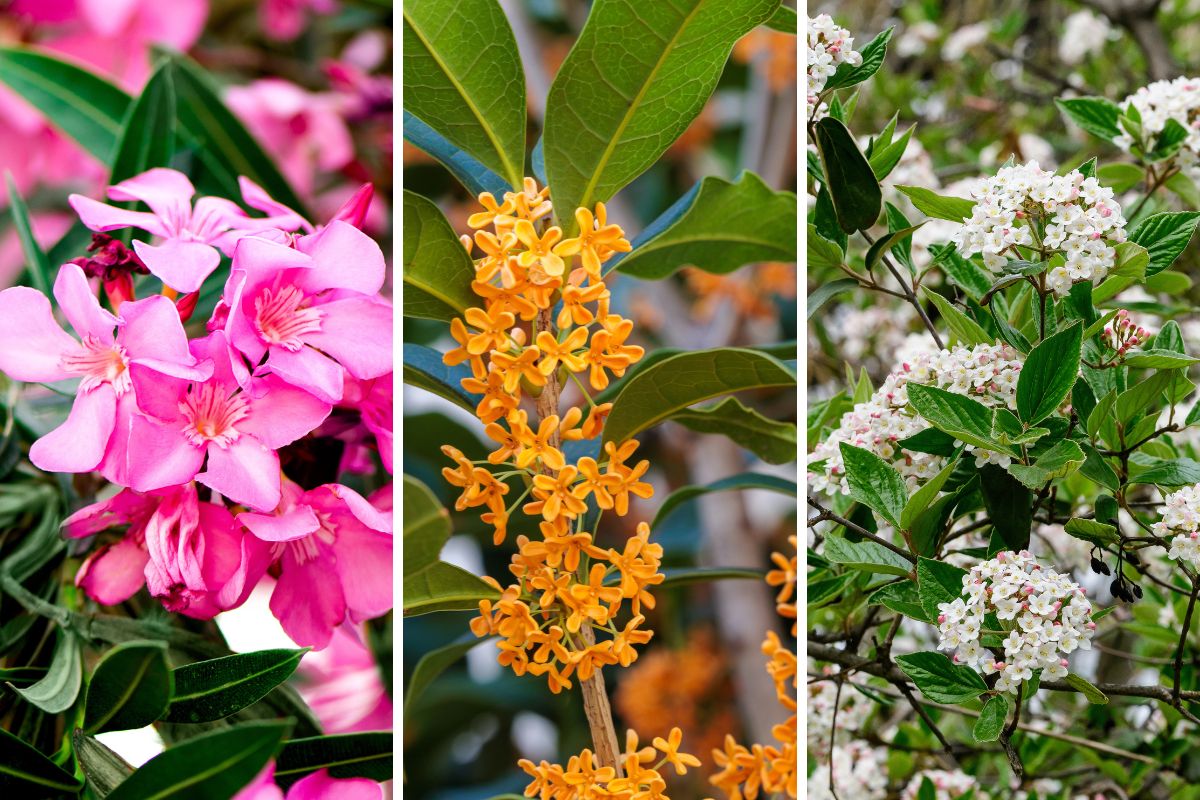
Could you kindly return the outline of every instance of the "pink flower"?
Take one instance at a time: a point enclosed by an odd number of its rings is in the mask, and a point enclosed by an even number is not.
[[[336,779],[331,777],[327,770],[321,770],[305,777],[293,784],[286,793],[286,800],[383,800],[383,791],[381,785],[367,778]],[[274,763],[270,762],[253,781],[234,796],[231,800],[285,800],[285,794],[274,782]]]
[[[274,376],[248,378],[244,366],[233,359],[223,333],[217,332],[191,343],[194,355],[212,362],[212,376],[202,381],[189,381],[156,375],[135,367],[131,370],[142,413],[133,418],[131,438],[138,444],[129,457],[129,486],[141,492],[187,483],[194,479],[234,501],[261,510],[275,509],[280,499],[280,463],[275,451],[316,429],[329,413],[332,406]]]
[[[76,583],[96,602],[110,606],[126,601],[144,585],[168,610],[201,619],[210,619],[218,613],[241,605],[269,566],[269,549],[254,537],[246,535],[227,510],[218,504],[199,501],[194,483],[150,494],[141,494],[125,489],[106,501],[86,507],[64,521],[64,533],[71,538],[86,537],[115,526],[129,525],[123,539],[95,550],[84,563],[76,577]]]
[[[306,22],[306,12],[321,14],[330,14],[337,10],[337,4],[332,0],[262,0],[259,9],[260,25],[267,36],[275,40],[284,41],[295,39],[302,31]]]
[[[119,318],[101,307],[79,265],[66,264],[61,267],[53,291],[61,310],[83,341],[70,337],[55,321],[48,298],[32,288],[14,287],[0,292],[0,369],[16,381],[52,382],[81,378],[72,410],[63,424],[34,443],[29,456],[37,468],[50,472],[86,472],[99,468],[110,481],[123,483],[129,422],[137,406],[130,373],[133,366],[145,371],[151,382],[168,376],[190,380],[204,380],[211,372],[189,353],[187,339],[174,306],[166,297],[157,296],[121,305]]]
[[[328,647],[319,651],[311,651],[303,657],[298,672],[298,687],[303,700],[316,714],[325,732],[329,734],[387,730],[391,729],[393,707],[383,684],[375,658],[361,639],[361,628],[351,630],[343,625],[336,629]]]
[[[269,605],[287,634],[298,644],[319,649],[329,644],[334,629],[347,620],[357,622],[386,613],[392,606],[392,515],[382,513],[354,491],[338,484],[327,484],[307,492],[289,481],[284,487],[283,499],[275,514],[242,513],[237,518],[254,536],[273,544],[273,553],[279,560],[279,576]]]
[[[297,239],[297,249],[256,237],[241,239],[234,253],[232,274],[225,291],[226,330],[231,344],[254,364],[333,404],[343,395],[343,369],[359,380],[378,378],[392,371],[392,307],[376,295],[384,281],[385,265],[379,245],[355,228],[337,219],[315,234]]]
[[[336,416],[331,418],[322,429],[322,433],[336,435],[348,443],[344,461],[359,467],[348,471],[364,473],[374,472],[375,466],[370,460],[369,441],[373,436],[382,465],[389,473],[393,473],[393,375],[390,373],[377,379],[362,381],[350,378],[345,381],[344,394],[339,406],[357,410],[360,416],[360,424],[352,426],[347,430],[332,430]]]
[[[164,240],[157,247],[135,240],[133,248],[152,274],[174,289],[186,293],[198,291],[205,279],[219,266],[222,251],[229,253],[239,238],[252,232],[273,230],[281,226],[297,227],[303,222],[295,212],[270,199],[262,189],[246,179],[241,179],[245,199],[253,207],[275,214],[264,218],[250,218],[233,202],[224,198],[204,197],[191,204],[195,188],[185,175],[173,169],[155,168],[108,188],[108,198],[120,201],[142,201],[151,209],[149,213],[114,207],[77,194],[69,195],[69,202],[85,225],[94,231],[103,232],[129,227],[141,228]]]

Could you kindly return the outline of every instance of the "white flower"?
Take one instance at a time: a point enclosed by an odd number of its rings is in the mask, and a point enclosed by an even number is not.
[[[1172,537],[1168,555],[1171,559],[1187,563],[1196,569],[1200,569],[1200,484],[1186,487],[1167,495],[1164,499],[1161,519],[1153,525],[1154,533],[1162,538]]]
[[[900,795],[901,800],[916,800],[925,779],[929,780],[935,791],[934,800],[955,800],[973,788],[975,800],[989,800],[990,796],[979,788],[978,779],[972,777],[959,770],[950,771],[934,769],[928,769],[913,776]]]
[[[862,741],[851,741],[834,748],[832,756],[833,780],[838,797],[859,800],[882,800],[887,794],[886,750],[882,748],[872,748]],[[822,757],[808,779],[806,796],[811,800],[832,800],[835,796],[829,789],[830,778],[828,758]]]
[[[862,55],[853,49],[853,39],[847,30],[838,26],[828,14],[822,14],[814,18],[808,18],[807,29],[807,82],[808,116],[818,118],[824,115],[824,107],[817,109],[818,98],[828,80],[836,71],[840,64],[845,63],[856,66],[862,63]]]
[[[1200,115],[1200,78],[1180,77],[1173,80],[1161,80],[1139,89],[1119,105],[1123,109],[1132,104],[1140,115],[1144,141],[1138,143],[1143,150],[1150,149],[1169,120],[1174,120],[1185,128],[1188,134],[1180,149],[1171,160],[1194,179],[1200,179],[1200,130],[1197,126],[1197,119]],[[1129,135],[1123,134],[1114,140],[1117,145],[1128,151],[1136,144]]]

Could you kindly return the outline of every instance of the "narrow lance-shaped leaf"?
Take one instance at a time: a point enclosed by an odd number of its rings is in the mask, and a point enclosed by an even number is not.
[[[796,459],[798,442],[796,426],[792,423],[773,420],[748,407],[736,398],[730,397],[713,405],[686,409],[673,415],[672,420],[696,432],[723,435],[750,451],[767,463],[774,464],[790,463]]]
[[[52,285],[50,261],[35,238],[27,206],[16,185],[11,173],[6,171],[5,178],[11,212],[26,263],[26,269],[31,285],[49,297]]]
[[[47,675],[36,683],[25,688],[16,687],[10,684],[10,688],[26,700],[48,714],[58,714],[64,712],[74,704],[82,685],[82,666],[80,646],[77,636],[67,629],[59,629],[53,657]]]
[[[130,730],[145,727],[160,718],[170,702],[174,684],[167,658],[166,644],[159,641],[137,641],[119,644],[104,655],[93,672],[88,686],[85,705],[84,728],[89,734],[113,730]]]
[[[404,139],[438,161],[474,196],[487,192],[498,198],[511,189],[508,181],[485,166],[471,155],[454,144],[410,112],[404,109],[402,119]]]
[[[678,506],[695,498],[714,492],[757,489],[795,496],[798,488],[795,482],[777,476],[755,473],[742,473],[701,486],[693,485],[680,488],[668,495],[659,508],[651,525],[652,530],[658,527]]]
[[[174,83],[177,67],[172,60],[166,59],[159,65],[146,84],[141,94],[130,107],[117,144],[109,179],[111,185],[140,174],[151,168],[169,166],[175,150],[175,127],[177,114]]]
[[[236,654],[185,665],[174,670],[174,691],[165,720],[177,723],[193,723],[210,722],[225,718],[257,702],[293,674],[306,650],[277,649]]]
[[[277,783],[285,788],[306,775],[325,768],[333,778],[363,777],[382,782],[393,778],[393,736],[391,732],[369,732],[294,739],[285,744],[276,759],[275,778]]]
[[[8,731],[0,727],[0,795],[13,798],[54,797],[61,793],[77,794],[82,787],[75,777],[61,768],[35,748]]]
[[[445,364],[441,353],[423,345],[405,343],[402,350],[403,383],[421,388],[452,402],[469,412],[475,412],[479,396],[468,392],[461,387],[462,379],[471,377],[471,370],[463,364],[452,367]]]

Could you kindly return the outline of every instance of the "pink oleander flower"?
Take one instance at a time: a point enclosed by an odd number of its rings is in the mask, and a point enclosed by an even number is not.
[[[384,281],[386,266],[379,245],[352,225],[336,220],[313,235],[297,238],[296,249],[257,237],[242,238],[234,253],[232,272],[217,319],[226,314],[224,325],[231,344],[262,372],[270,372],[332,404],[341,401],[344,389],[343,369],[359,380],[375,379],[392,372],[392,306],[377,295]]]
[[[201,364],[189,351],[186,336],[174,305],[165,297],[157,296],[121,305],[119,318],[101,307],[80,266],[71,263],[61,266],[53,291],[60,308],[82,340],[71,337],[55,321],[48,298],[31,287],[14,287],[0,292],[0,370],[16,381],[51,383],[76,378],[81,379],[71,412],[64,423],[35,442],[30,451],[30,460],[43,471],[77,473],[98,469],[112,482],[125,483],[129,424],[138,409],[130,369],[144,370],[150,383],[165,378],[205,380],[212,368]]]
[[[252,534],[273,545],[272,554],[279,562],[279,575],[269,606],[287,634],[299,645],[321,649],[329,644],[334,629],[348,620],[353,623],[382,615],[392,608],[392,514],[382,513],[355,491],[337,484],[327,484],[305,492],[292,482],[285,482],[282,501],[275,514],[241,513],[237,518]]]
[[[346,443],[340,471],[371,475],[377,467],[371,456],[372,451],[376,451],[384,467],[389,473],[393,473],[393,373],[376,379],[360,381],[352,377],[346,377],[343,397],[338,407],[358,412],[356,419],[343,413],[332,415],[319,431],[320,435],[336,437]]]
[[[314,430],[329,415],[331,405],[273,375],[248,378],[245,367],[233,358],[224,334],[218,331],[191,343],[193,355],[212,363],[212,376],[202,381],[189,381],[153,374],[134,366],[131,372],[142,414],[134,415],[131,431],[137,449],[131,449],[129,461],[129,486],[141,492],[197,481],[232,500],[259,510],[273,510],[280,502],[280,471],[277,450]]]
[[[151,208],[150,212],[133,211],[105,204],[77,194],[69,195],[69,202],[87,228],[100,232],[135,226],[164,240],[156,246],[135,240],[133,247],[150,272],[174,289],[187,294],[199,290],[204,280],[219,266],[222,251],[229,255],[240,238],[251,233],[267,233],[278,229],[293,230],[302,226],[303,221],[296,212],[271,199],[266,192],[245,178],[240,179],[244,200],[252,207],[267,213],[268,217],[250,217],[231,200],[215,197],[203,197],[192,204],[195,188],[185,175],[173,169],[155,168],[108,188],[108,198],[119,201],[141,201]]]
[[[377,663],[369,648],[362,642],[363,628],[350,629],[344,625],[335,630],[328,647],[319,651],[311,651],[302,658],[298,671],[298,689],[305,702],[315,713],[324,731],[329,734],[391,730],[393,707],[383,684]]]
[[[270,762],[253,781],[234,796],[231,800],[383,800],[383,790],[380,784],[365,778],[337,779],[330,776],[327,770],[321,770],[305,777],[293,784],[286,793],[274,783],[274,763]]]
[[[255,537],[247,535],[222,505],[199,501],[195,485],[191,483],[143,495],[126,488],[110,499],[81,509],[62,523],[66,537],[80,538],[122,525],[128,526],[124,537],[115,543],[103,545],[88,556],[74,581],[94,600],[104,605],[117,605],[131,597],[143,586],[169,610],[203,620],[242,604],[269,566],[269,548]]]
[[[337,3],[333,0],[261,0],[259,8],[259,16],[261,28],[268,37],[280,41],[289,41],[299,36],[308,20],[308,13],[327,15],[337,11]]]

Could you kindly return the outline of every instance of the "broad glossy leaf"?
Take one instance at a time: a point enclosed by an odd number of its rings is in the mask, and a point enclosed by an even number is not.
[[[1009,702],[1005,694],[997,694],[990,697],[983,706],[980,715],[973,728],[973,738],[978,742],[988,742],[998,740],[1009,710]]]
[[[1076,324],[1047,338],[1034,347],[1026,359],[1019,376],[1016,394],[1017,414],[1026,425],[1036,424],[1053,413],[1069,395],[1078,375],[1081,352],[1082,327]]]
[[[275,649],[236,654],[185,665],[174,670],[174,691],[165,720],[176,723],[193,723],[210,722],[225,718],[259,701],[293,674],[307,650]]]
[[[1065,679],[1066,683],[1074,688],[1086,697],[1090,704],[1099,705],[1108,704],[1109,698],[1102,691],[1085,679],[1078,675],[1072,674],[1068,674]]]
[[[809,293],[807,297],[807,318],[811,319],[817,310],[836,295],[857,287],[859,283],[856,279],[844,278],[821,284],[815,291]]]
[[[1084,463],[1085,455],[1078,444],[1070,440],[1063,440],[1056,443],[1049,449],[1038,457],[1032,465],[1011,464],[1008,469],[1009,473],[1015,477],[1027,487],[1036,490],[1052,480],[1068,476],[1077,470]]]
[[[748,389],[795,386],[796,374],[781,361],[760,351],[740,348],[719,348],[711,350],[692,351],[669,356],[639,371],[623,384],[604,429],[604,441],[623,442],[685,408],[711,398]]]
[[[175,129],[177,114],[174,85],[177,68],[174,61],[166,59],[159,65],[146,84],[141,94],[130,106],[115,151],[109,181],[110,186],[152,168],[169,166],[175,150]]]
[[[839,65],[833,76],[830,77],[825,87],[826,91],[849,87],[865,81],[875,74],[881,66],[886,55],[886,50],[894,29],[889,27],[877,35],[860,49],[861,61],[857,66],[845,62]]]
[[[1151,216],[1139,222],[1129,234],[1129,241],[1142,245],[1149,253],[1149,263],[1146,269],[1146,275],[1154,275],[1169,268],[1188,245],[1200,220],[1200,212],[1187,211],[1162,213]]]
[[[295,739],[285,743],[276,760],[275,775],[276,782],[285,788],[306,775],[321,769],[328,769],[331,776],[337,778],[363,777],[382,782],[393,779],[393,735],[390,731],[344,734]]]
[[[427,653],[420,658],[404,688],[403,696],[404,707],[406,711],[418,696],[444,671],[463,657],[472,649],[486,640],[478,638],[468,633],[469,638],[455,642]]]
[[[906,484],[894,467],[870,451],[842,442],[840,448],[851,497],[877,513],[894,527],[900,527],[900,520],[908,495]]]
[[[873,171],[845,125],[830,116],[815,123],[815,140],[826,179],[824,187],[829,193],[840,229],[847,234],[870,228],[876,222],[882,207],[882,192]]]
[[[21,47],[0,48],[0,80],[44,114],[51,124],[73,139],[102,163],[108,166],[114,153],[128,107],[133,102],[129,95],[108,81],[83,68],[35,50]]]
[[[979,324],[959,310],[948,300],[927,287],[922,287],[923,294],[936,306],[941,317],[955,337],[963,344],[968,346],[992,343],[993,339]]]
[[[772,475],[753,473],[742,473],[701,486],[691,485],[676,490],[666,497],[656,514],[651,526],[652,531],[680,505],[702,495],[714,492],[754,489],[761,489],[788,495],[795,496],[798,488],[795,482]]]
[[[278,750],[290,727],[289,722],[253,722],[204,734],[172,746],[149,761],[107,795],[107,800],[209,800],[218,797],[231,797],[252,780]]]
[[[798,27],[798,18],[796,10],[787,6],[780,6],[772,16],[767,20],[765,24],[772,29],[785,33],[789,33],[793,35],[797,35]]]
[[[1077,539],[1088,542],[1094,545],[1105,546],[1116,544],[1120,541],[1120,536],[1115,526],[1090,519],[1072,518],[1064,526],[1065,532]]]
[[[1108,99],[1099,97],[1081,97],[1068,99],[1058,99],[1054,102],[1066,116],[1086,131],[1105,140],[1110,141],[1121,133],[1117,123],[1120,112],[1119,107]]]
[[[479,300],[470,287],[476,275],[472,260],[448,222],[433,202],[406,189],[403,194],[404,202],[403,264],[402,277],[404,284],[403,316],[448,321],[462,316],[466,308],[479,304]]]
[[[951,196],[938,195],[931,190],[914,186],[897,186],[896,188],[910,199],[915,207],[927,216],[960,223],[971,216],[975,204],[972,200]]]
[[[908,576],[913,568],[913,563],[874,541],[851,542],[841,536],[830,535],[825,538],[823,555],[831,562],[862,571],[900,576]]]
[[[437,160],[474,196],[488,192],[499,198],[512,188],[505,179],[491,170],[408,111],[404,109],[402,118],[404,139]]]
[[[159,641],[134,641],[120,644],[108,651],[96,666],[89,681],[85,702],[84,729],[88,734],[114,730],[133,730],[149,725],[160,718],[170,703],[174,684],[167,658],[166,643]]]
[[[595,0],[584,27],[548,91],[544,131],[544,157],[556,213],[568,237],[575,232],[574,210],[606,200],[653,164],[696,118],[714,89],[736,40],[753,28],[769,19],[779,9],[779,0],[682,0],[649,4],[638,0]]]
[[[988,689],[980,674],[970,667],[954,665],[945,654],[938,652],[920,652],[898,656],[894,660],[924,695],[935,702],[948,703],[961,703],[976,698]]]
[[[797,198],[793,192],[773,191],[756,174],[745,172],[733,184],[716,177],[706,177],[700,182],[698,191],[687,193],[691,200],[683,209],[676,204],[634,240],[632,252],[617,255],[605,267],[646,279],[662,279],[684,266],[693,266],[708,272],[723,274],[749,263],[764,261],[796,261]]]
[[[0,792],[4,797],[19,798],[55,797],[63,793],[74,794],[79,792],[82,786],[73,775],[63,770],[38,750],[3,728],[0,728]]]
[[[46,676],[33,685],[21,688],[10,684],[10,688],[30,703],[49,714],[60,714],[74,704],[82,685],[82,665],[80,644],[76,635],[68,630],[59,628],[54,653]]]
[[[461,379],[471,377],[471,370],[466,365],[447,366],[442,359],[442,354],[424,345],[405,343],[402,348],[403,374],[404,383],[423,389],[452,402],[471,413],[475,412],[479,396],[472,394],[461,388]]]
[[[1012,447],[1001,445],[992,438],[993,413],[991,409],[968,397],[945,390],[938,387],[910,384],[908,390],[910,406],[937,428],[966,443],[996,451],[1017,453]]]
[[[450,536],[451,528],[449,512],[444,508],[430,489],[420,481],[406,474],[403,478],[403,574],[405,579],[437,562],[442,548]]]
[[[910,580],[906,580],[886,585],[872,593],[870,599],[870,604],[880,604],[898,613],[918,620],[927,622],[930,618],[921,606],[916,584]]]
[[[958,464],[958,459],[954,458],[933,477],[927,481],[905,501],[900,517],[900,527],[904,530],[908,530],[916,520],[932,503]]]
[[[965,570],[950,564],[920,556],[917,566],[918,592],[921,605],[930,619],[936,619],[939,612],[938,604],[949,603],[961,596],[963,589],[962,579],[968,574]]]
[[[986,464],[980,472],[980,490],[994,530],[1010,550],[1023,550],[1029,545],[1032,521],[1032,492],[1002,468],[993,464]]]
[[[439,561],[406,577],[403,586],[404,592],[403,609],[406,617],[441,611],[477,610],[480,599],[496,599],[500,593],[475,575],[455,565]]]
[[[1129,483],[1150,484],[1155,484],[1163,486],[1174,487],[1200,483],[1200,463],[1188,458],[1178,458],[1176,459],[1148,459],[1152,462],[1149,467],[1131,478]]]
[[[516,42],[501,5],[493,0],[409,0],[403,4],[404,107],[491,170],[505,177],[513,187],[520,187],[524,176],[526,120],[525,79]]]
[[[730,397],[712,405],[685,409],[673,415],[672,420],[696,432],[725,435],[740,446],[749,450],[765,462],[772,464],[785,464],[796,460],[798,448],[797,430],[793,423],[773,420],[744,405],[736,398]]]

